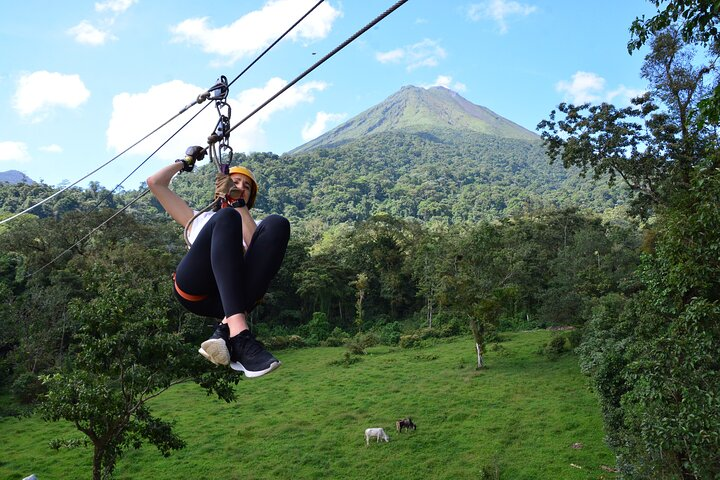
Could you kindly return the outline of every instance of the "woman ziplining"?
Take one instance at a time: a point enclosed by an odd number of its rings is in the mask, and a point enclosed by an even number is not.
[[[215,364],[228,365],[250,377],[257,377],[270,372],[280,366],[280,362],[255,339],[248,327],[247,316],[266,292],[270,282],[281,266],[289,240],[290,226],[288,220],[278,215],[269,215],[257,226],[250,212],[256,198],[258,187],[252,171],[244,167],[231,167],[229,171],[220,169],[219,180],[226,171],[231,181],[226,188],[219,187],[224,181],[216,181],[216,198],[218,207],[212,212],[194,212],[183,199],[169,189],[170,180],[181,171],[192,171],[196,161],[204,157],[206,150],[213,156],[217,142],[221,150],[229,151],[228,159],[232,159],[232,150],[227,143],[230,133],[276,98],[407,1],[399,1],[303,72],[231,128],[230,123],[230,108],[226,101],[229,85],[223,76],[206,96],[215,100],[220,117],[208,148],[194,147],[189,148],[184,159],[162,169],[147,179],[148,187],[171,217],[186,229],[186,241],[191,247],[176,269],[174,291],[177,298],[186,309],[199,315],[214,317],[221,320],[212,336],[200,345],[199,353]],[[220,155],[214,155],[219,168]]]
[[[247,316],[266,292],[272,279],[280,269],[290,236],[290,225],[287,219],[278,215],[271,215],[256,223],[250,211],[256,200],[258,186],[253,173],[247,167],[237,166],[229,168],[229,177],[219,173],[215,206],[212,211],[196,212],[183,199],[169,188],[173,177],[182,171],[191,172],[196,161],[204,156],[202,147],[194,147],[196,153],[163,168],[146,179],[149,189],[170,216],[186,229],[186,238],[191,248],[179,263],[174,274],[174,292],[177,299],[187,310],[198,315],[217,318],[220,322],[212,336],[201,344],[199,351],[205,358],[218,365],[227,365],[251,378],[264,375],[279,367],[281,363],[257,341],[249,329]]]
[[[244,71],[230,83],[223,77],[212,87],[180,111],[178,115],[193,106],[209,99],[215,100],[220,117],[215,132],[209,139],[209,148],[191,147],[194,153],[163,168],[147,179],[147,186],[170,216],[185,228],[186,240],[191,247],[173,274],[175,296],[186,309],[199,315],[213,317],[221,320],[212,336],[200,345],[199,353],[215,364],[228,365],[250,377],[258,377],[270,372],[280,366],[280,362],[255,339],[248,327],[247,316],[266,292],[270,282],[281,266],[289,240],[290,226],[286,218],[272,214],[257,225],[250,212],[257,194],[258,187],[252,171],[244,167],[232,167],[222,183],[227,187],[218,200],[222,206],[210,212],[196,212],[169,187],[173,177],[181,171],[192,171],[195,162],[203,157],[206,150],[213,152],[216,144],[230,153],[227,158],[232,160],[232,150],[227,143],[230,133],[268,104],[407,1],[399,0],[391,7],[303,72],[232,127],[229,122],[230,107],[225,101],[229,87]],[[0,224],[18,217],[65,190],[65,188],[26,210],[0,222]],[[70,251],[72,246],[35,272],[42,270]],[[324,0],[320,1],[279,38],[284,36]],[[121,210],[81,239],[79,243],[117,215]],[[126,208],[146,194],[147,190],[134,199]],[[261,56],[277,43],[278,38]],[[105,166],[130,148],[100,167]]]

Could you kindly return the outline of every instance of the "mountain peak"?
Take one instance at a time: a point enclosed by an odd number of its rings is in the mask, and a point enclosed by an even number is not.
[[[532,141],[539,139],[536,134],[499,115],[485,107],[471,103],[456,92],[441,86],[426,88],[409,85],[403,87],[385,100],[317,138],[293,150],[288,153],[299,153],[321,147],[332,148],[378,133],[391,131],[414,132],[431,132],[439,129],[472,132],[500,137]]]
[[[10,183],[12,184],[21,183],[34,184],[35,182],[23,173],[19,171],[15,170],[8,170],[10,171],[0,172],[0,182]]]

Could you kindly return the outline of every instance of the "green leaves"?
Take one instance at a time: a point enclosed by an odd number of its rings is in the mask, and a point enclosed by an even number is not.
[[[720,173],[715,169],[696,168],[690,177],[691,187],[670,207],[663,209],[654,226],[656,230],[652,252],[644,256],[639,275],[645,289],[629,300],[613,297],[602,299],[586,329],[586,338],[580,350],[582,369],[590,375],[601,399],[610,441],[628,478],[714,478],[718,473],[717,459],[720,451],[720,369],[717,354],[720,349],[720,212],[717,206],[720,193]]]
[[[194,339],[186,336],[193,331],[174,325],[169,318],[177,318],[177,305],[168,303],[169,282],[159,289],[155,278],[137,276],[139,272],[121,269],[111,270],[99,266],[85,271],[83,281],[93,290],[89,299],[76,299],[70,302],[67,315],[78,327],[71,339],[69,347],[71,354],[62,369],[44,377],[44,385],[47,390],[42,410],[46,420],[69,420],[88,436],[94,447],[94,478],[110,475],[117,460],[128,447],[138,447],[145,442],[155,445],[164,456],[185,445],[174,433],[170,424],[154,417],[147,408],[147,402],[178,383],[194,380],[208,391],[227,401],[235,400],[234,386],[240,379],[228,369],[213,369],[197,354]]]

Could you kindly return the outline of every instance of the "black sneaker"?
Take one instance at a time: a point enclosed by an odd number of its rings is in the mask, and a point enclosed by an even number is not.
[[[245,376],[252,378],[264,375],[272,371],[281,365],[281,362],[278,360],[264,348],[263,344],[256,340],[254,336],[248,329],[244,331],[228,340],[228,347],[230,351],[230,367],[235,370],[244,372]]]
[[[217,365],[228,365],[230,362],[230,355],[227,344],[227,341],[229,337],[229,326],[225,323],[220,323],[216,328],[212,336],[207,340],[202,343],[200,349],[198,350],[200,354],[213,363]]]

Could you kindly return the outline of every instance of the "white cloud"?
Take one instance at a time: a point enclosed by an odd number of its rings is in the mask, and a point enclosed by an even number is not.
[[[108,10],[115,13],[121,13],[125,11],[130,8],[134,4],[139,0],[107,0],[103,2],[96,2],[94,6],[96,11],[101,12]]]
[[[563,94],[565,101],[575,104],[579,104],[597,102],[601,100],[603,91],[606,83],[605,79],[594,73],[579,71],[572,75],[571,81],[559,81],[556,85],[556,90]]]
[[[76,108],[85,103],[90,96],[90,92],[86,87],[78,75],[68,75],[54,72],[42,71],[37,71],[20,77],[15,95],[13,99],[13,108],[22,116],[39,115],[33,120],[41,121],[52,107]]]
[[[115,96],[113,100],[113,111],[107,131],[107,147],[117,152],[122,151],[175,115],[183,105],[189,103],[205,89],[176,80],[151,87],[147,92],[133,94],[123,93]],[[320,82],[309,82],[302,85],[290,88],[232,131],[229,143],[235,152],[267,150],[263,126],[274,113],[292,108],[301,103],[314,101],[313,92],[325,90],[327,84]],[[168,160],[178,158],[190,144],[206,146],[208,135],[212,133],[218,120],[218,115],[214,106],[209,106],[156,154],[156,158]],[[287,81],[274,77],[262,87],[243,91],[234,97],[230,96],[227,101],[231,108],[231,123],[233,127],[286,85]],[[149,155],[189,119],[197,110],[193,109],[164,127],[151,137],[133,149],[134,153]]]
[[[386,52],[380,52],[376,53],[376,59],[381,63],[397,63],[401,61],[405,56],[405,49],[399,48]]]
[[[29,155],[27,146],[24,142],[4,141],[0,143],[0,161],[26,161],[30,160],[30,155]]]
[[[488,19],[495,21],[501,34],[505,34],[508,30],[508,26],[507,22],[509,17],[527,16],[537,11],[537,7],[532,5],[519,3],[515,1],[501,0],[490,0],[477,4],[473,4],[468,7],[467,13],[469,18],[474,21],[478,21]]]
[[[606,98],[607,102],[613,102],[625,105],[629,105],[632,99],[642,95],[646,92],[644,90],[634,89],[623,86],[625,85],[620,85],[619,87],[607,93]]]
[[[109,32],[100,30],[92,25],[84,19],[81,23],[67,30],[67,33],[73,37],[76,42],[87,45],[96,46],[103,45],[109,40],[114,40],[118,39]]]
[[[314,0],[270,0],[260,9],[246,14],[229,25],[213,28],[208,24],[208,17],[187,19],[171,28],[174,42],[187,42],[187,43],[200,46],[204,52],[225,58],[229,64],[255,53],[268,45],[284,32],[316,3]],[[303,40],[311,41],[325,38],[329,33],[335,20],[342,14],[327,3],[323,3],[318,7],[286,37],[296,41]]]
[[[404,63],[408,72],[423,67],[434,67],[438,65],[440,60],[444,59],[447,55],[445,51],[435,40],[425,39],[420,42],[414,44],[389,51],[376,53],[376,59],[381,63]]]
[[[564,101],[578,105],[586,103],[615,102],[619,104],[628,105],[631,99],[645,93],[641,90],[628,88],[622,85],[613,90],[606,90],[606,80],[602,77],[595,73],[589,72],[579,71],[572,75],[571,81],[559,81],[556,85],[556,90],[563,94]]]
[[[424,88],[428,88],[436,86],[442,86],[457,92],[463,92],[467,90],[467,86],[460,82],[453,82],[452,76],[443,75],[439,75],[433,83],[428,85],[423,85]]]
[[[52,145],[43,146],[39,147],[39,150],[44,152],[51,153],[62,153],[63,151],[62,147],[56,144],[50,144]]]
[[[81,44],[93,46],[100,46],[105,44],[109,41],[117,40],[117,37],[112,34],[109,29],[114,23],[116,18],[130,8],[134,4],[139,0],[108,0],[95,3],[95,10],[102,13],[107,11],[111,14],[100,21],[106,28],[100,28],[85,20],[67,30],[66,33],[74,38],[75,41]]]
[[[313,124],[307,123],[303,126],[301,134],[304,141],[309,141],[318,137],[327,131],[330,124],[337,124],[347,118],[347,113],[327,113],[322,111],[317,113]]]

